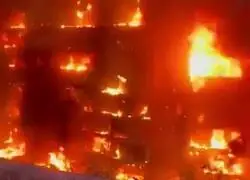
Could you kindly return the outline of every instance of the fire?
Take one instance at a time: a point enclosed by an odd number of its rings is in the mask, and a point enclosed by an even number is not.
[[[235,161],[237,160],[238,162],[238,158],[235,155],[230,153],[230,149],[228,147],[228,142],[225,138],[225,131],[223,130],[213,130],[209,145],[200,144],[192,140],[190,142],[190,147],[191,147],[196,150],[194,151],[190,151],[190,155],[193,156],[200,156],[201,152],[206,152],[205,154],[207,155],[209,160],[207,166],[203,168],[203,172],[206,174],[214,174],[235,175],[242,175],[243,173],[243,165],[240,163]],[[230,141],[240,136],[240,132],[231,132],[231,136],[229,140]],[[217,150],[217,155],[212,154],[215,151],[209,151],[211,150]]]
[[[49,156],[48,162],[44,164],[45,163],[41,163],[35,164],[39,166],[44,166],[48,168],[52,168],[53,167],[59,170],[59,171],[70,172],[72,171],[71,163],[66,157],[64,153],[64,148],[62,147],[60,147],[58,152],[51,152],[48,154]]]
[[[90,59],[88,57],[82,58],[81,63],[75,63],[75,61],[73,57],[71,56],[70,55],[69,62],[69,63],[65,65],[63,65],[59,68],[62,70],[70,72],[75,72],[80,73],[84,72],[88,70],[88,66],[86,66],[90,63]]]
[[[11,17],[10,22],[11,20],[10,25],[11,23],[10,28],[11,29],[24,29],[26,28],[25,21],[25,15],[26,17],[25,13],[18,13],[16,14],[15,14]]]
[[[137,4],[138,2],[138,6],[136,10],[136,11],[131,20],[128,24],[130,27],[140,27],[142,24],[143,15],[139,6],[140,2],[139,0],[138,0]]]
[[[197,92],[200,88],[204,87],[206,78],[226,77],[235,78],[240,78],[242,75],[242,71],[240,65],[236,59],[231,58],[224,55],[217,49],[215,44],[216,42],[216,35],[205,27],[200,26],[195,29],[190,38],[191,48],[189,62],[189,72],[190,80],[192,84],[194,91]]]
[[[92,11],[93,7],[92,4],[88,3],[85,9],[83,10],[81,10],[80,6],[82,5],[80,0],[79,0],[76,2],[77,8],[75,12],[75,14],[76,20],[75,25],[62,25],[59,27],[63,29],[66,28],[80,28],[84,27],[93,28],[94,26],[94,24],[92,20]]]
[[[143,22],[143,16],[140,6],[140,0],[137,0],[137,7],[135,12],[131,19],[128,23],[124,22],[122,22],[114,25],[120,27],[124,27],[128,26],[129,27],[138,27],[142,26]]]
[[[18,133],[18,129],[16,127],[12,132],[11,130],[8,138],[8,139],[4,141],[4,143],[6,146],[6,148],[0,149],[0,158],[2,158],[10,160],[16,157],[19,157],[25,155],[25,143],[19,143],[15,142],[14,137],[13,139],[13,134],[16,133]]]
[[[143,180],[144,178],[145,177],[137,175],[129,174],[128,174],[124,172],[118,172],[115,177],[115,180],[135,180],[133,179]]]
[[[82,11],[78,9],[76,12],[77,22],[77,26],[82,27],[93,27],[93,23],[91,18],[92,16],[92,5],[89,3],[88,3],[85,10],[83,11]],[[78,2],[77,5],[79,6],[81,3]]]
[[[106,152],[107,151],[109,151],[110,147],[110,145],[108,141],[107,142],[106,138],[102,137],[95,137],[94,140],[93,144],[92,149],[93,152],[102,153],[102,154]]]
[[[118,96],[124,94],[125,94],[125,86],[124,88],[126,81],[127,83],[127,79],[119,75],[117,77],[119,81],[118,87],[116,88],[108,87],[102,90],[101,92],[105,94],[108,94],[112,96]]]
[[[223,134],[225,134],[223,130],[213,130],[212,135],[212,137],[210,143],[211,144],[211,148],[216,149],[227,149],[227,143],[225,139],[225,135]]]
[[[115,151],[114,159],[121,159],[121,155],[122,156],[119,148],[118,147]]]
[[[103,111],[100,112],[105,115],[110,115],[114,117],[119,118],[123,116],[123,112],[120,110],[119,110],[116,112],[111,112],[103,110]]]
[[[148,116],[148,106],[144,106],[140,113],[140,117],[141,116],[143,120],[151,120],[151,118],[152,117]]]
[[[242,175],[243,173],[243,168],[241,164],[237,163],[234,164],[230,166],[226,160],[219,156],[218,156],[214,158],[211,158],[209,162],[209,166],[203,169],[203,172],[206,174],[217,174],[234,175]]]

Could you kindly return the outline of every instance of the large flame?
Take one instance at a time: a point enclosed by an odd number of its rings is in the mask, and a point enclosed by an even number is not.
[[[191,47],[189,63],[189,74],[192,84],[194,91],[197,91],[205,85],[206,78],[224,77],[237,78],[242,77],[242,71],[239,62],[233,58],[227,57],[220,52],[215,46],[216,36],[215,34],[205,27],[199,25],[195,30],[190,37]]]
[[[192,140],[191,139],[190,146],[195,150],[190,152],[191,157],[192,156],[200,156],[201,152],[204,151],[208,153],[205,155],[212,156],[207,158],[209,158],[208,166],[206,166],[202,171],[206,174],[216,174],[237,175],[242,175],[243,173],[243,165],[239,162],[235,161],[237,158],[236,156],[230,153],[230,149],[228,147],[228,142],[225,137],[225,131],[223,130],[214,130],[213,129],[212,134],[210,141],[210,145],[200,144]],[[231,132],[231,136],[230,141],[240,136],[240,132]],[[216,150],[220,153],[219,154],[215,156],[212,152],[210,155],[210,150]],[[228,162],[231,160],[234,159],[235,163],[231,164]]]
[[[67,159],[64,153],[64,148],[62,147],[60,147],[58,152],[51,152],[47,155],[49,155],[49,158],[47,163],[38,163],[35,165],[42,166],[49,168],[53,168],[51,167],[58,169],[56,170],[67,172],[71,172],[72,170],[71,164],[70,160]]]
[[[18,133],[18,129],[16,128],[13,129],[15,130],[11,130],[9,135],[8,139],[4,141],[5,148],[0,149],[0,158],[9,159],[9,160],[15,158],[15,157],[19,157],[25,155],[25,143],[21,143],[17,142],[16,141],[14,138],[14,134],[16,134]]]

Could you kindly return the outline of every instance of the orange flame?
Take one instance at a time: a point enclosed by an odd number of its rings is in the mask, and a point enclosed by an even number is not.
[[[151,118],[152,117],[148,116],[148,106],[144,106],[140,113],[140,117],[141,116],[143,120],[151,120]]]
[[[119,110],[116,112],[111,112],[103,110],[103,111],[100,112],[105,115],[110,115],[114,117],[118,117],[119,118],[123,116],[123,112],[120,110]]]
[[[239,63],[235,59],[225,56],[218,51],[215,46],[216,37],[214,33],[210,31],[206,28],[202,26],[198,26],[195,30],[190,37],[191,47],[189,62],[189,74],[193,89],[196,92],[205,85],[205,79],[209,77],[211,78],[220,77],[225,77],[238,78],[242,76],[242,71]]]
[[[11,130],[8,138],[8,139],[4,141],[4,144],[8,147],[1,149],[0,150],[0,158],[9,159],[9,160],[15,158],[15,157],[19,157],[25,155],[25,143],[16,143],[13,137],[13,134],[18,132],[18,130],[16,127],[12,132]]]
[[[124,22],[119,23],[114,25],[114,26],[123,27],[127,27],[125,26],[132,27],[139,27],[143,25],[143,16],[140,6],[140,0],[137,0],[137,7],[135,12],[131,19],[128,23]]]
[[[106,152],[107,150],[108,152],[110,148],[108,147],[110,146],[109,143],[105,138],[101,137],[95,137],[94,140],[93,144],[92,149],[93,152],[102,153],[102,154]]]
[[[190,154],[192,156],[199,156],[202,150],[203,151],[209,152],[210,149],[217,150],[224,150],[221,152],[228,152],[225,154],[223,153],[216,156],[212,158],[209,158],[209,166],[203,169],[204,174],[215,174],[236,175],[242,175],[243,173],[243,166],[240,162],[236,162],[230,165],[229,160],[232,159],[236,159],[236,157],[232,154],[231,154],[229,149],[228,148],[228,143],[225,138],[225,134],[224,130],[213,130],[211,139],[210,140],[210,145],[204,145],[197,143],[192,140],[190,142],[190,146],[196,150],[197,151],[191,151]],[[231,132],[231,140],[232,140],[240,136],[240,133],[236,132]]]
[[[115,151],[114,159],[121,159],[121,155],[122,156],[119,148],[118,147]]]
[[[68,160],[64,154],[64,149],[65,148],[61,147],[59,148],[59,152],[51,152],[48,154],[49,156],[48,162],[46,163],[37,163],[36,165],[41,166],[48,167],[46,168],[51,168],[53,167],[60,171],[69,172],[73,171],[72,170],[71,164],[69,160]]]
[[[227,143],[225,139],[225,135],[223,134],[225,134],[223,130],[213,130],[212,134],[211,143],[210,141],[211,147],[211,148],[216,149],[226,149],[227,147]]]
[[[91,63],[90,62],[90,59],[87,57],[83,58],[81,63],[75,63],[75,61],[73,57],[71,56],[70,55],[69,63],[60,67],[60,69],[65,71],[74,72],[80,73],[84,72],[88,70],[87,64]]]
[[[125,89],[124,91],[125,87],[124,89],[125,84],[127,81],[127,79],[119,75],[117,77],[119,81],[118,87],[116,88],[114,88],[108,87],[103,90],[102,89],[102,93],[111,95],[112,96],[118,96],[124,94],[125,94]]]

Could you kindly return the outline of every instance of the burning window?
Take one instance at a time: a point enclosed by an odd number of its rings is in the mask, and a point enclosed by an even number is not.
[[[91,61],[89,56],[73,55],[65,55],[60,58],[63,62],[61,62],[60,69],[65,72],[82,73],[86,72],[88,71],[90,67]]]
[[[216,34],[207,28],[203,26],[198,26],[190,36],[190,42],[191,46],[189,62],[189,74],[192,85],[194,91],[197,91],[204,86],[207,78],[239,78],[242,76],[242,72],[240,64],[237,60],[226,56],[220,52],[216,45]]]

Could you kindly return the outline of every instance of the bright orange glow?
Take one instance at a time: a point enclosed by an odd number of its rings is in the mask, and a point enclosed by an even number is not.
[[[108,151],[109,151],[110,147],[110,145],[108,141],[107,142],[106,138],[100,137],[95,137],[94,140],[93,144],[92,149],[93,152],[102,153],[102,154]]]
[[[16,13],[12,15],[10,19],[10,28],[13,29],[24,29],[26,28],[25,23],[25,17],[26,17],[25,13]]]
[[[221,173],[227,175],[242,175],[243,173],[243,165],[240,163],[235,155],[230,153],[230,149],[228,147],[228,142],[225,138],[225,134],[224,130],[213,130],[211,139],[210,140],[210,145],[206,145],[197,143],[192,140],[190,142],[190,146],[195,150],[189,152],[190,156],[200,156],[202,152],[206,152],[205,154],[209,160],[208,166],[203,169],[204,174],[219,174]],[[229,141],[230,141],[240,136],[240,133],[236,132],[231,132],[231,137]],[[229,163],[232,158],[234,162],[233,164]],[[217,155],[214,154],[215,152],[216,149]]]
[[[145,178],[143,176],[134,174],[127,173],[120,171],[122,172],[118,172],[115,177],[115,180],[132,180],[137,179],[138,180],[142,180]]]
[[[130,21],[126,23],[127,22],[121,22],[114,25],[114,26],[121,27],[139,27],[143,25],[143,16],[140,6],[140,0],[137,0],[137,7],[135,12],[132,17]]]
[[[226,149],[227,147],[227,143],[225,139],[225,134],[223,130],[213,130],[212,133],[212,137],[210,142],[211,144],[211,148],[216,149]]]
[[[123,116],[123,112],[119,110],[116,112],[111,112],[103,110],[103,111],[100,112],[105,115],[110,115],[114,117],[119,118]]]
[[[211,158],[209,162],[209,164],[210,168],[206,168],[203,170],[205,174],[222,174],[220,173],[227,175],[242,175],[243,173],[243,168],[241,164],[237,163],[234,164],[230,167],[228,167],[226,160],[221,157],[217,157],[215,158]]]
[[[121,159],[121,155],[122,156],[119,148],[118,147],[115,151],[114,159]]]
[[[103,90],[102,89],[102,93],[107,94],[113,96],[118,96],[124,94],[125,94],[125,84],[127,81],[127,79],[119,75],[117,77],[119,81],[118,87],[117,88],[107,87]]]
[[[227,57],[220,52],[216,47],[215,43],[216,39],[216,35],[208,29],[202,26],[198,26],[195,30],[190,37],[191,48],[190,52],[189,65],[189,74],[193,89],[196,92],[205,85],[206,78],[226,77],[235,78],[240,78],[242,75],[242,71],[239,62],[235,59]]]
[[[46,163],[38,163],[35,165],[41,166],[48,167],[46,168],[51,168],[53,167],[60,171],[69,172],[73,171],[72,170],[71,164],[69,160],[68,160],[64,154],[64,148],[62,147],[60,147],[58,152],[51,152],[48,154],[49,156],[48,162]]]
[[[148,106],[144,106],[141,111],[140,113],[140,117],[141,116],[143,120],[151,120],[151,118],[152,117],[148,116]]]
[[[19,143],[14,139],[13,135],[18,133],[18,129],[16,127],[12,132],[11,130],[8,138],[4,143],[6,147],[1,149],[0,150],[0,158],[9,159],[9,160],[15,158],[15,157],[19,157],[25,155],[25,143]]]
[[[136,11],[131,20],[128,24],[130,27],[139,27],[143,24],[142,23],[143,16],[140,8],[138,7],[136,10]]]
[[[65,71],[74,72],[80,73],[84,72],[88,70],[88,65],[90,64],[90,60],[89,57],[85,57],[81,59],[81,63],[76,63],[73,57],[71,56],[70,56],[68,64],[64,65],[61,66],[60,69]]]
[[[81,5],[81,1],[79,0],[76,2],[77,8],[75,12],[75,15],[76,19],[74,25],[61,25],[60,27],[61,29],[68,28],[81,28],[85,27],[89,28],[93,28],[95,27],[92,19],[92,8],[93,10],[92,4],[88,3],[85,9],[83,10],[81,10],[80,5]]]

